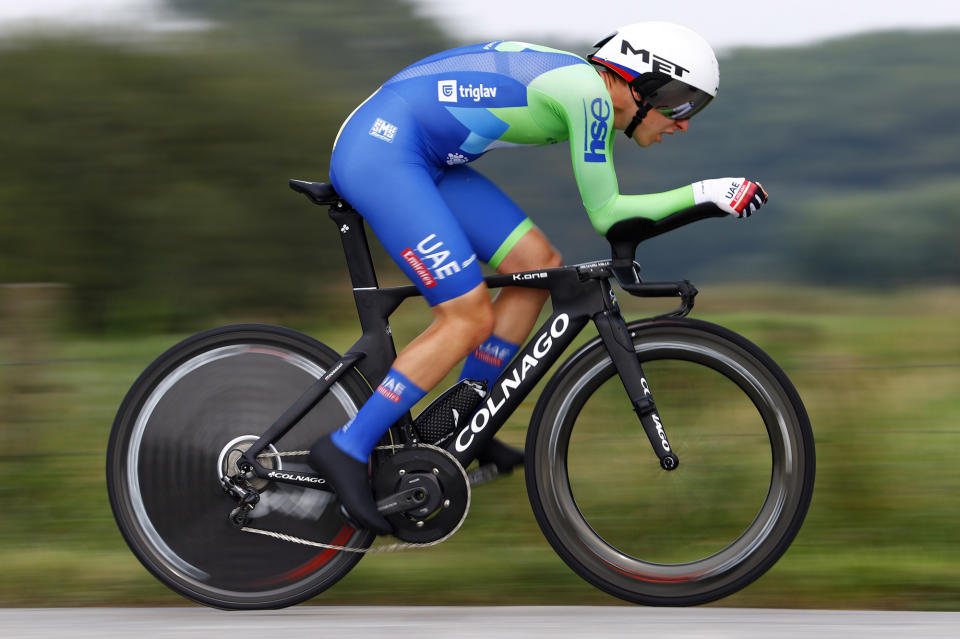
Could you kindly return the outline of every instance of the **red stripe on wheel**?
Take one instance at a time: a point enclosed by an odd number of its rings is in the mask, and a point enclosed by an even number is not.
[[[287,572],[275,579],[262,582],[257,585],[263,585],[287,581],[292,582],[303,578],[318,570],[332,559],[337,553],[342,551],[331,549],[326,549],[302,565]],[[351,526],[344,525],[337,535],[329,544],[340,546],[346,543],[355,531]]]

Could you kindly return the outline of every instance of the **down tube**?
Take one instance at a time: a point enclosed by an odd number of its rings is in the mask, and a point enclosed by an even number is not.
[[[493,385],[485,400],[446,448],[465,467],[475,458],[585,326],[589,320],[588,315],[573,315],[564,311],[556,311],[542,326],[521,352],[517,354]]]

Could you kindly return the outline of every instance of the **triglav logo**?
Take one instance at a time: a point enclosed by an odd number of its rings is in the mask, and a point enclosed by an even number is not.
[[[496,98],[498,87],[487,87],[481,83],[476,88],[471,84],[464,86],[460,86],[459,91],[460,97],[466,98],[470,98],[475,102],[479,102],[483,98]]]
[[[443,102],[457,102],[457,80],[441,80],[437,82],[438,94],[438,101]]]

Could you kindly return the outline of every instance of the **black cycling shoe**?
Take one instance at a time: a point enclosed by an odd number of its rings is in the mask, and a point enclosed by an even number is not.
[[[517,449],[494,438],[483,449],[478,456],[478,461],[481,467],[492,463],[496,465],[498,473],[501,475],[509,474],[515,467],[524,465],[524,451]]]
[[[312,446],[308,458],[309,465],[331,485],[346,511],[347,515],[363,528],[367,529],[379,535],[388,535],[393,533],[392,526],[377,510],[368,478],[368,468],[366,463],[357,460],[337,447],[328,435],[320,439]]]

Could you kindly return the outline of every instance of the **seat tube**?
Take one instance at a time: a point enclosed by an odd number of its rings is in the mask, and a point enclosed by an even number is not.
[[[347,205],[341,200],[330,207],[329,214],[338,228],[353,288],[357,289],[376,288],[378,284],[364,227],[363,218],[353,209]]]
[[[618,309],[609,308],[593,318],[603,342],[613,362],[631,403],[652,446],[660,461],[660,466],[666,470],[673,470],[679,465],[679,459],[672,450],[653,399],[653,395],[644,373],[625,322]]]

